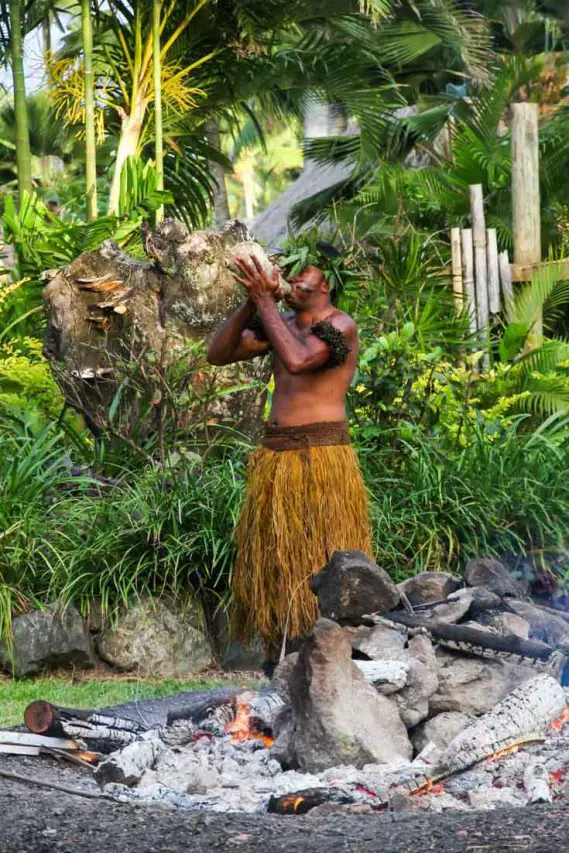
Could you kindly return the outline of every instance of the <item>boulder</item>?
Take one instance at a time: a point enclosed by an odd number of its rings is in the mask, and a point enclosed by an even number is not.
[[[530,625],[530,638],[540,640],[550,645],[569,645],[569,625],[561,615],[559,616],[529,602],[517,599],[508,599],[508,605],[515,613]]]
[[[416,751],[421,752],[429,743],[433,743],[441,750],[445,749],[458,733],[464,729],[471,722],[472,716],[459,712],[443,712],[420,724],[411,732],[411,739]]]
[[[518,664],[508,663],[499,659],[469,657],[438,649],[436,653],[438,668],[439,687],[430,698],[430,713],[435,714],[447,711],[459,711],[466,714],[479,715],[488,711],[516,687],[535,676],[531,667]]]
[[[294,749],[299,767],[306,772],[318,772],[333,766],[347,764],[360,768],[369,763],[383,764],[411,758],[412,750],[405,726],[392,699],[380,695],[367,683],[351,659],[351,646],[348,634],[339,626],[330,620],[321,618],[299,652],[298,660],[291,674],[289,685],[294,731]]]
[[[13,644],[13,656],[4,644],[0,644],[0,663],[15,675],[22,676],[35,674],[48,667],[77,666],[92,666],[95,662],[89,633],[79,612],[72,605],[63,610],[56,605],[52,605],[45,610],[37,610],[15,618],[12,622]]]
[[[230,623],[228,611],[220,608],[213,621],[212,632],[214,636],[214,643],[217,657],[221,667],[224,671],[255,671],[260,670],[265,659],[265,653],[263,641],[259,636],[255,636],[249,644],[244,644],[231,636]]]
[[[445,624],[454,624],[460,621],[466,614],[469,610],[474,597],[471,589],[465,588],[451,593],[445,601],[436,605],[427,611],[426,616],[434,622]]]
[[[398,584],[398,589],[404,593],[412,606],[443,600],[451,593],[459,589],[462,584],[460,579],[446,572],[438,572],[424,571]]]
[[[200,625],[199,614],[191,610],[183,610],[174,604],[152,599],[144,599],[123,613],[114,627],[104,630],[98,641],[98,653],[104,660],[121,670],[136,671],[145,676],[180,677],[208,668],[214,663],[211,645]]]
[[[290,702],[289,685],[291,674],[298,660],[298,652],[293,652],[285,657],[276,667],[272,676],[271,682],[273,687],[285,702]]]
[[[529,638],[530,627],[528,622],[521,617],[513,613],[506,612],[497,614],[491,619],[491,625],[497,629],[501,633],[507,635],[513,635],[525,640]]]
[[[379,567],[371,558],[357,550],[347,550],[335,553],[327,565],[311,578],[311,588],[318,598],[320,615],[343,624],[358,624],[363,614],[387,612],[399,603],[400,595],[397,587],[385,570]]]
[[[405,648],[407,640],[406,634],[382,625],[377,625],[372,627],[361,626],[355,629],[345,629],[350,632],[352,648],[357,652],[373,660],[382,660],[401,659],[401,654]]]
[[[437,690],[439,685],[436,655],[429,638],[423,635],[417,635],[408,640],[408,647],[405,651],[408,663],[407,685],[394,696],[402,720],[408,728],[415,726],[430,715],[430,699]]]
[[[500,596],[510,595],[517,596],[523,595],[527,590],[527,586],[513,576],[503,564],[496,559],[479,557],[468,562],[463,571],[464,578],[468,586],[473,587],[482,586]]]

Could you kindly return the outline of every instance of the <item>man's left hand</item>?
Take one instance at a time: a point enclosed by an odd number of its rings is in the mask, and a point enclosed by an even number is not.
[[[252,300],[256,303],[268,296],[273,298],[276,302],[279,298],[279,268],[274,266],[272,276],[266,273],[257,257],[250,255],[251,264],[240,258],[236,258],[234,263],[241,274],[240,276],[233,273],[234,278],[246,288]]]

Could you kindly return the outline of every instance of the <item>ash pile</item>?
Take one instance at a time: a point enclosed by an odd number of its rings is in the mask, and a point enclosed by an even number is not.
[[[26,723],[37,738],[73,738],[80,749],[99,756],[93,773],[107,795],[126,802],[158,802],[189,810],[326,814],[331,812],[472,810],[546,802],[569,796],[569,714],[565,684],[569,679],[569,615],[533,602],[524,586],[496,560],[478,559],[467,564],[461,578],[440,572],[425,572],[397,586],[375,562],[356,551],[337,552],[328,565],[311,580],[321,616],[297,653],[286,656],[277,667],[271,686],[258,691],[224,691],[203,697],[181,697],[159,725],[136,724],[119,716],[83,712],[81,720],[75,712],[34,702],[26,711]]]

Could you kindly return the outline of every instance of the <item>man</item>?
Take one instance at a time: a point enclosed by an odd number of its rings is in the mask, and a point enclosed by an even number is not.
[[[355,371],[358,354],[358,335],[354,321],[332,304],[329,284],[322,269],[311,264],[289,279],[290,293],[284,298],[290,312],[279,312],[279,269],[268,275],[253,255],[249,263],[237,258],[235,279],[248,290],[248,299],[231,315],[209,346],[208,361],[219,366],[273,353],[275,387],[263,441],[250,457],[246,497],[236,533],[237,555],[233,583],[237,633],[246,640],[256,631],[264,638],[269,659],[276,660],[283,636],[293,640],[309,632],[317,615],[316,599],[309,587],[310,576],[324,566],[335,550],[356,549],[372,554],[366,490],[348,437],[345,397]],[[253,331],[255,320],[262,330]]]

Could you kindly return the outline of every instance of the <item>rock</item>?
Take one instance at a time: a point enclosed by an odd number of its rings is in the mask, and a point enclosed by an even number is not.
[[[497,659],[478,659],[438,649],[436,653],[438,668],[439,686],[435,694],[430,697],[430,713],[436,714],[446,711],[458,711],[465,714],[478,715],[489,710],[517,686],[534,677],[532,667],[513,664]]]
[[[168,606],[161,600],[145,599],[130,608],[120,617],[117,625],[103,632],[98,641],[98,653],[105,661],[122,670],[135,670],[145,676],[180,677],[200,671],[212,665],[213,657],[211,646],[204,632],[200,628],[197,613],[189,611],[183,612],[173,604]]]
[[[496,628],[500,633],[513,635],[525,640],[529,639],[529,634],[530,628],[529,624],[526,620],[515,614],[514,613],[500,613],[495,615],[491,622],[492,626]]]
[[[294,746],[300,768],[306,772],[317,772],[336,765],[350,764],[359,767],[369,763],[382,764],[397,760],[410,758],[412,750],[405,727],[392,700],[377,693],[365,680],[351,660],[351,646],[348,633],[330,620],[321,618],[317,622],[313,633],[304,643],[291,676],[289,685],[294,729]]]
[[[352,648],[373,660],[380,660],[401,659],[401,654],[405,648],[407,637],[405,633],[380,625],[370,627],[361,626],[356,629],[346,628],[351,637]]]
[[[489,610],[499,609],[502,605],[502,601],[500,596],[485,587],[472,587],[471,592],[473,596],[469,613],[472,617],[476,617],[483,613],[485,613]]]
[[[425,571],[406,580],[398,585],[398,589],[404,593],[412,606],[446,599],[448,595],[461,587],[461,580],[446,572],[435,572]]]
[[[529,602],[517,599],[508,599],[508,606],[520,617],[529,623],[530,629],[530,638],[540,640],[552,646],[569,644],[569,625],[562,617],[551,613]]]
[[[445,624],[456,624],[469,611],[473,598],[473,593],[471,589],[465,588],[450,594],[445,601],[428,610],[425,615],[434,622]]]
[[[424,750],[428,743],[432,743],[441,750],[446,748],[453,738],[469,724],[472,718],[468,715],[460,712],[443,712],[418,725],[411,733],[411,740],[418,753]]]
[[[429,716],[430,708],[430,699],[437,690],[439,685],[436,656],[430,640],[425,635],[418,635],[408,640],[408,665],[407,686],[394,696],[402,720],[408,728],[414,727]]]
[[[265,651],[262,639],[257,636],[252,639],[251,643],[245,645],[235,639],[231,635],[228,611],[224,609],[220,609],[214,618],[212,630],[216,652],[221,668],[225,671],[256,671],[260,670],[265,659]]]
[[[383,695],[389,695],[403,689],[407,683],[409,669],[409,665],[403,662],[394,660],[378,661],[357,660],[353,661],[368,683],[372,684],[377,691]]]
[[[318,598],[320,615],[338,622],[357,625],[364,614],[385,612],[393,608],[399,603],[400,597],[397,587],[385,570],[379,567],[372,559],[361,552],[353,550],[346,550],[334,554],[328,564],[310,579],[311,588]]]
[[[290,702],[289,685],[290,677],[298,659],[298,652],[294,652],[286,656],[276,667],[271,680],[272,685],[282,699],[286,702]]]
[[[502,563],[495,559],[478,557],[468,562],[463,572],[467,585],[473,587],[483,586],[501,597],[507,595],[519,596],[525,594],[527,587],[510,573]]]
[[[34,674],[47,667],[78,666],[92,666],[95,662],[89,633],[80,614],[75,607],[70,606],[62,610],[55,604],[44,610],[37,610],[13,619],[12,623],[13,643],[13,658],[4,644],[0,644],[0,664],[19,677]]]

